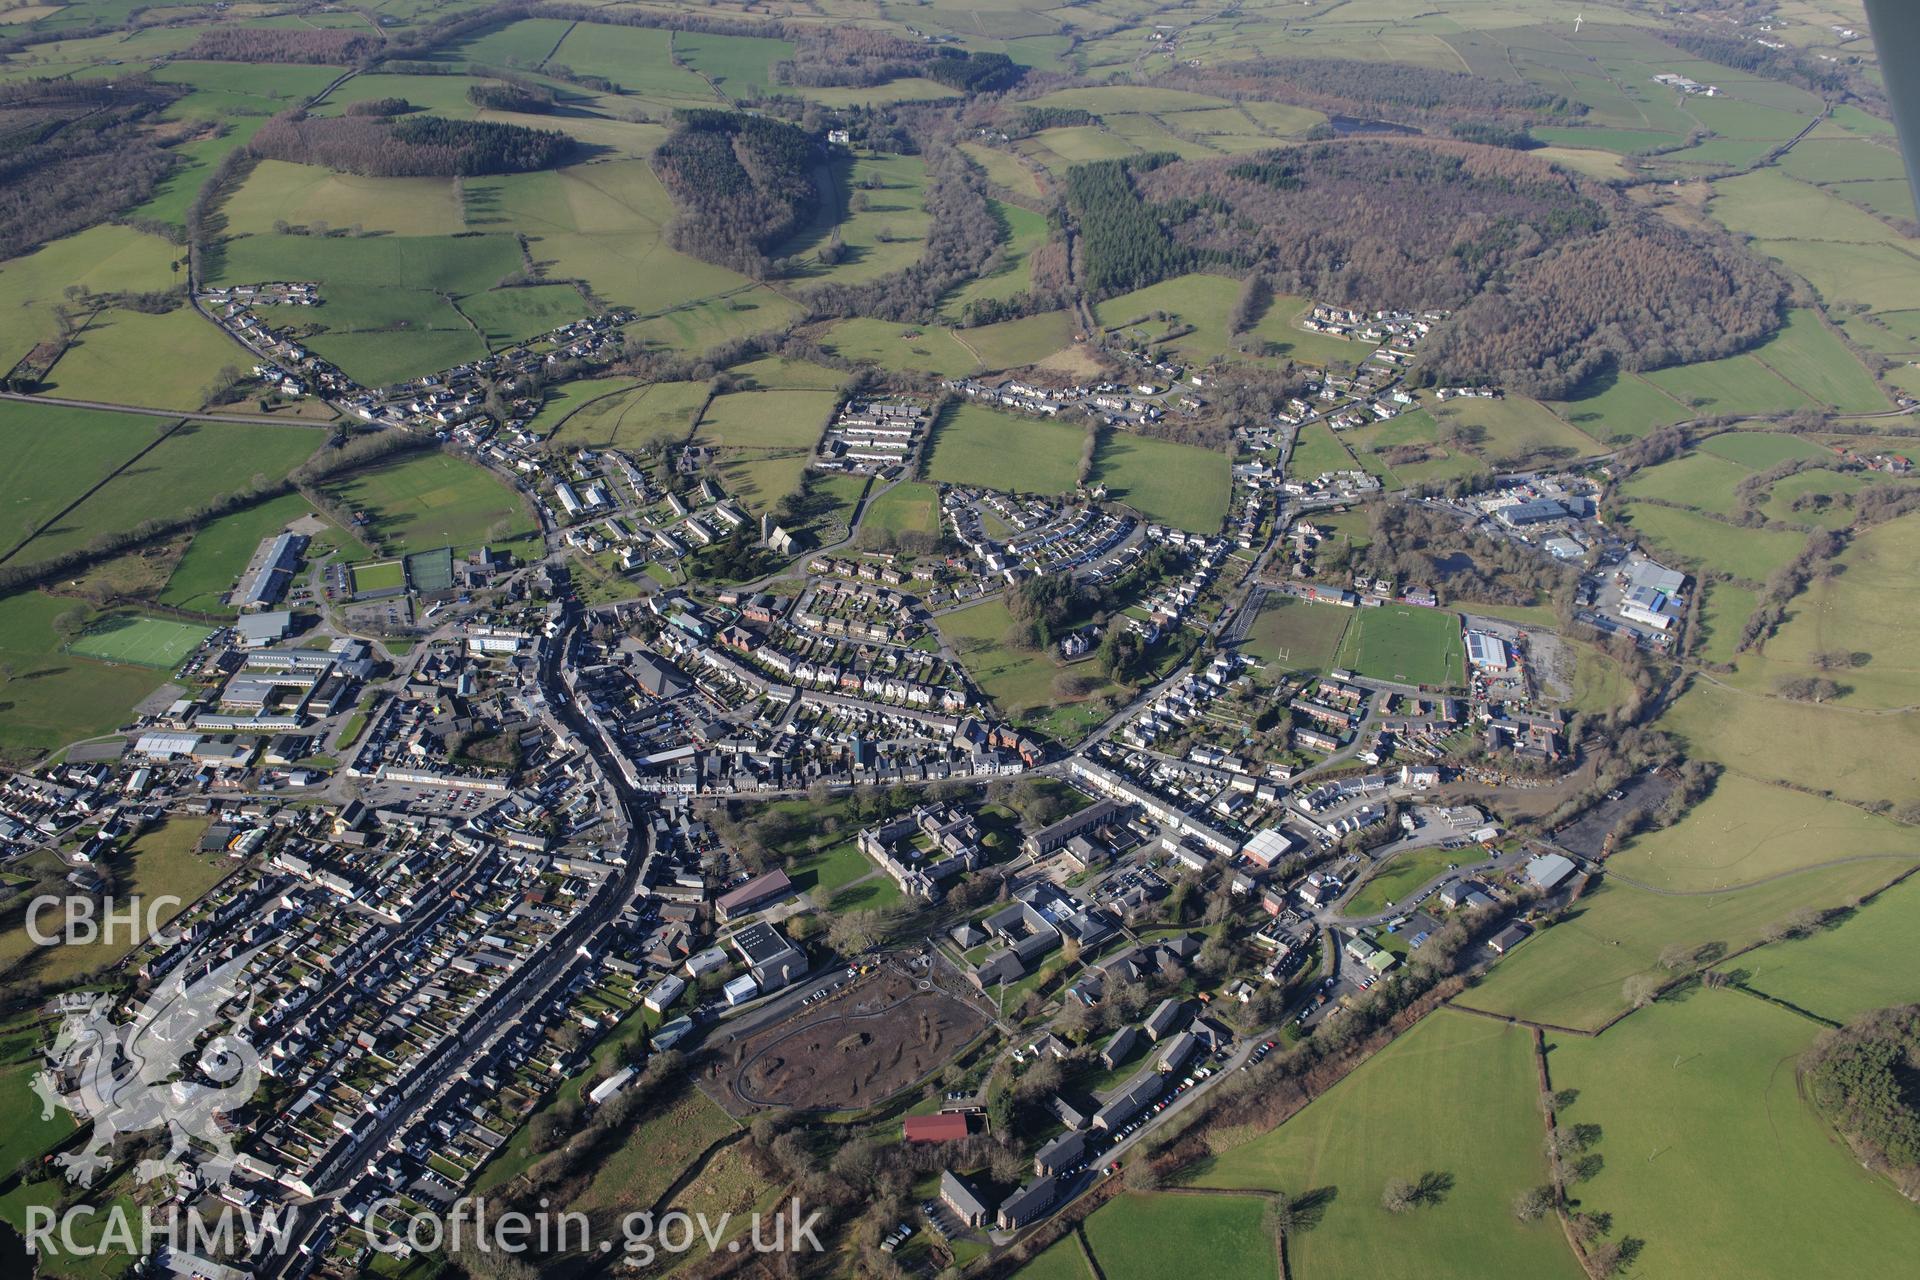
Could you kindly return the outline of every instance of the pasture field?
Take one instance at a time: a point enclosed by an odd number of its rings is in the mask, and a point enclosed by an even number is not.
[[[526,341],[590,314],[597,309],[583,298],[577,289],[567,284],[544,284],[495,289],[465,298],[459,304],[459,311],[480,330],[489,349],[497,349]]]
[[[1202,364],[1214,357],[1234,354],[1236,340],[1228,329],[1228,319],[1242,286],[1228,277],[1193,272],[1099,302],[1094,309],[1096,320],[1111,332]],[[1260,337],[1288,348],[1286,354],[1312,362],[1314,353],[1327,363],[1352,363],[1364,358],[1370,348],[1336,339],[1328,339],[1291,326],[1298,300],[1277,296],[1258,330]],[[1338,353],[1333,359],[1325,354],[1329,349]],[[1192,331],[1168,336],[1186,327]]]
[[[643,389],[630,378],[617,376],[580,379],[543,388],[542,403],[528,424],[528,432],[543,437],[551,436],[560,426],[594,402],[607,398],[617,391],[637,392]]]
[[[838,391],[847,380],[846,373],[819,364],[776,356],[769,356],[756,360],[731,366],[726,372],[737,388],[754,389],[790,390],[797,389]]]
[[[418,377],[483,357],[488,352],[484,341],[469,328],[438,327],[395,331],[376,330],[319,334],[304,340],[304,345],[331,361],[361,385],[376,388],[396,386]]]
[[[279,279],[313,280],[320,284],[323,303],[314,316],[333,325],[336,312],[351,309],[331,292],[342,286],[358,286],[367,293],[355,296],[354,304],[378,305],[385,293],[410,290],[461,296],[484,291],[521,266],[519,248],[511,236],[499,234],[389,237],[365,237],[281,235],[269,234],[244,236],[228,242],[209,266],[209,284],[237,284]]]
[[[107,309],[94,315],[49,372],[40,390],[60,397],[155,408],[192,410],[202,406],[221,369],[229,365],[244,368],[245,353],[188,306],[160,314]]]
[[[1427,410],[1417,409],[1400,413],[1394,419],[1339,433],[1365,469],[1380,476],[1386,488],[1395,489],[1423,483],[1440,483],[1457,476],[1477,476],[1486,473],[1485,463],[1464,448],[1447,449],[1438,444],[1438,425]]]
[[[1137,509],[1152,520],[1200,533],[1217,533],[1227,513],[1231,487],[1231,463],[1226,454],[1211,449],[1127,433],[1118,429],[1104,433],[1095,456],[1094,480],[1107,486],[1111,497]]]
[[[1742,958],[1749,987],[1831,1020],[1845,1021],[1871,1010],[1920,1000],[1920,880],[1909,878],[1881,893],[1832,924],[1805,937],[1774,943]]]
[[[1341,642],[1337,656],[1338,665],[1378,679],[1437,687],[1458,687],[1463,681],[1463,645],[1459,615],[1448,611],[1391,604],[1377,608],[1357,610]]]
[[[1607,374],[1580,388],[1578,398],[1553,403],[1552,407],[1576,427],[1603,444],[1620,444],[1645,436],[1658,427],[1678,422],[1691,415],[1690,409],[1634,373]]]
[[[1283,670],[1323,673],[1335,665],[1334,656],[1355,612],[1338,606],[1313,604],[1290,597],[1270,594],[1249,629],[1244,651]]]
[[[1017,1273],[1018,1280],[1092,1280],[1077,1236],[1069,1233],[1045,1249]]]
[[[1576,1278],[1581,1273],[1552,1218],[1524,1226],[1513,1219],[1509,1206],[1516,1193],[1546,1182],[1532,1037],[1523,1029],[1442,1009],[1426,1017],[1280,1127],[1204,1161],[1185,1178],[1194,1186],[1225,1189],[1274,1189],[1323,1199],[1323,1221],[1287,1240],[1291,1272],[1303,1280],[1398,1274],[1406,1259],[1418,1257],[1421,1275],[1476,1280],[1487,1275]],[[1416,1181],[1429,1172],[1450,1175],[1453,1184],[1440,1200],[1401,1215],[1388,1214],[1379,1207],[1383,1187],[1393,1177]]]
[[[1877,412],[1891,407],[1888,398],[1857,359],[1812,310],[1802,308],[1788,310],[1783,330],[1753,352],[1752,356],[1818,402],[1844,412],[1859,413]]]
[[[1619,881],[1603,882],[1579,900],[1565,918],[1527,941],[1460,997],[1460,1004],[1489,1012],[1584,1030],[1597,1029],[1630,1006],[1622,985],[1636,975],[1669,976],[1657,963],[1662,949],[1673,944],[1696,948],[1715,942],[1732,951],[1759,941],[1770,927],[1802,908],[1826,909],[1843,906],[1893,880],[1901,872],[1896,865],[1875,861],[1820,868],[1745,889],[1701,896],[1673,896],[1646,892]],[[1674,826],[1675,839],[1683,838],[1693,819],[1690,814]]]
[[[1565,1113],[1567,1124],[1598,1124],[1603,1168],[1577,1191],[1584,1208],[1612,1213],[1615,1237],[1629,1234],[1646,1242],[1634,1269],[1645,1274],[1719,1277],[1824,1273],[1839,1264],[1864,1274],[1898,1274],[1920,1250],[1920,1220],[1888,1184],[1860,1166],[1796,1088],[1795,1059],[1811,1045],[1819,1027],[1792,1013],[1735,991],[1703,990],[1683,1001],[1655,1003],[1597,1038],[1558,1037],[1550,1047],[1554,1086],[1578,1090],[1578,1099]]]
[[[4,664],[4,679],[0,679],[0,757],[15,760],[37,756],[72,741],[111,731],[125,722],[133,705],[156,689],[164,678],[159,672],[131,666],[110,666],[65,653],[53,626],[56,620],[74,611],[81,620],[92,616],[87,607],[34,590],[0,596],[0,664]]]
[[[771,66],[774,62],[793,58],[795,50],[790,41],[758,37],[723,35],[695,32],[674,32],[673,47],[676,60],[701,74],[722,94],[735,99],[762,96],[772,82]]]
[[[180,252],[159,236],[137,232],[128,227],[110,224],[97,226],[49,244],[23,256],[0,263],[0,292],[7,300],[0,308],[0,366],[10,369],[40,343],[58,339],[60,329],[52,308],[67,305],[64,293],[70,284],[92,293],[158,291],[183,282],[183,275],[172,268]]]
[[[580,22],[560,42],[551,60],[571,68],[577,74],[606,78],[637,95],[659,99],[714,102],[714,90],[694,71],[675,62],[671,49],[675,36],[667,30]]]
[[[1499,399],[1459,398],[1430,408],[1431,415],[1443,423],[1456,423],[1469,431],[1473,450],[1494,469],[1508,469],[1593,455],[1606,451],[1596,439],[1559,418],[1538,401],[1512,394]]]
[[[1271,1280],[1277,1269],[1275,1242],[1263,1223],[1264,1197],[1252,1196],[1194,1196],[1128,1192],[1097,1211],[1085,1221],[1086,1237],[1102,1273],[1111,1280],[1155,1280],[1166,1275],[1168,1259],[1179,1258],[1182,1266],[1221,1280]]]
[[[938,534],[941,528],[941,516],[937,491],[932,486],[915,482],[903,482],[893,486],[870,503],[862,519],[862,528],[874,528],[897,534],[903,533]]]
[[[1659,888],[1694,892],[1713,889],[1735,889],[1774,876],[1842,858],[1878,857],[1920,865],[1920,831],[1843,804],[1728,772],[1717,781],[1714,791],[1689,812],[1684,823],[1632,837],[1609,858],[1608,866],[1633,880]]]
[[[1331,429],[1323,422],[1315,422],[1300,428],[1288,458],[1287,475],[1308,480],[1328,472],[1353,469],[1358,465],[1354,457]]]
[[[73,508],[41,532],[19,552],[24,564],[82,547],[103,533],[132,529],[150,519],[176,517],[214,499],[282,479],[320,446],[325,436],[319,429],[224,423],[190,423],[171,434],[136,461],[130,461]],[[167,425],[164,419],[151,419],[149,430]]]
[[[835,354],[857,363],[870,363],[890,372],[921,372],[946,377],[959,377],[977,370],[980,363],[974,352],[963,344],[953,330],[865,318],[852,318],[835,322],[821,334],[822,345]]]
[[[962,286],[945,300],[942,311],[949,319],[960,320],[968,304],[981,300],[1002,301],[1013,298],[1028,290],[1032,283],[1029,255],[1047,241],[1049,230],[1045,216],[1014,205],[992,200],[991,206],[1002,228],[1000,250],[1001,263],[997,269]]]
[[[961,143],[961,150],[980,165],[990,181],[1022,197],[1038,201],[1043,195],[1040,179],[1034,169],[1021,157],[1013,152],[976,143]]]
[[[1659,369],[1638,375],[1651,385],[1670,396],[1690,412],[1685,416],[1728,415],[1755,416],[1810,407],[1813,398],[1795,387],[1748,353],[1721,359]]]
[[[1265,351],[1272,356],[1294,360],[1327,369],[1349,368],[1358,364],[1371,353],[1373,344],[1315,332],[1300,327],[1299,322],[1311,308],[1311,299],[1278,293],[1250,332],[1265,346]]]
[[[170,423],[163,419],[47,405],[0,401],[0,447],[4,447],[7,465],[0,473],[0,553],[11,550],[157,438]]]
[[[344,230],[353,226],[405,236],[454,234],[465,229],[454,179],[435,177],[378,178],[331,171],[323,167],[262,158],[238,190],[227,197],[222,206],[229,235],[271,234],[277,222],[317,229],[322,225]]]
[[[1614,659],[1597,649],[1583,645],[1576,648],[1575,666],[1571,704],[1574,709],[1592,715],[1603,715],[1622,704],[1627,698],[1629,686],[1621,667]]]
[[[960,92],[933,80],[917,77],[904,77],[873,86],[823,87],[800,87],[800,96],[826,107],[839,108],[857,107],[880,108],[903,103],[943,102],[963,97]]]
[[[1751,471],[1764,470],[1785,461],[1803,459],[1832,459],[1832,452],[1802,437],[1781,432],[1733,431],[1715,435],[1701,442],[1698,447],[1700,452],[1727,460]]]
[[[124,663],[170,672],[211,635],[209,628],[163,618],[129,614],[112,614],[95,621],[68,646],[68,651],[80,656],[111,663]]]
[[[1635,532],[1673,556],[1753,583],[1764,583],[1774,570],[1791,561],[1803,548],[1805,539],[1801,535],[1783,531],[1740,527],[1688,511],[1641,502],[1626,504],[1625,513]]]
[[[1697,679],[1661,719],[1660,725],[1684,738],[1691,754],[1700,754],[1760,778],[1815,788],[1852,802],[1870,804],[1896,797],[1920,795],[1920,711],[1870,712],[1827,704],[1800,703],[1743,692]]]
[[[1079,426],[1006,414],[965,402],[948,410],[935,424],[924,470],[928,480],[1044,495],[1073,491],[1084,434]]]
[[[1731,515],[1736,507],[1734,487],[1753,473],[1748,467],[1701,449],[1635,472],[1621,489],[1623,495],[1632,499],[1648,499],[1679,504],[1725,516]]]
[[[1769,168],[1714,183],[1710,209],[1714,216],[1732,231],[1764,241],[1787,240],[1831,241],[1864,244],[1895,242],[1900,236],[1884,223],[1820,189],[1795,179],[1779,168]]]
[[[1743,626],[1758,605],[1759,595],[1757,591],[1725,581],[1716,581],[1704,587],[1698,630],[1702,642],[1700,653],[1707,661],[1732,664],[1738,656],[1735,651]]]
[[[1683,140],[1672,134],[1653,131],[1572,126],[1549,126],[1530,129],[1531,134],[1541,141],[1563,148],[1605,150],[1627,155],[1672,145]]]
[[[231,614],[236,611],[223,602],[224,596],[237,585],[260,541],[285,529],[291,522],[314,515],[312,509],[298,493],[283,495],[220,518],[198,530],[158,596],[159,603],[204,613]],[[308,556],[324,552],[328,544],[353,545],[332,528],[309,548]]]
[[[1920,518],[1911,515],[1869,528],[1855,536],[1840,557],[1840,574],[1818,578],[1789,604],[1786,620],[1760,651],[1739,657],[1740,687],[1769,693],[1782,679],[1825,676],[1841,686],[1840,705],[1867,708],[1898,708],[1920,702],[1920,654],[1910,639],[1920,622],[1920,589],[1915,585],[1912,567],[1920,553]],[[1841,655],[1837,666],[1828,658],[1826,671],[1821,668],[1822,655]]]
[[[953,331],[954,339],[976,356],[983,372],[995,372],[1037,364],[1045,365],[1061,358],[1069,361],[1063,368],[1076,368],[1084,375],[1088,366],[1074,364],[1081,354],[1070,346],[1075,326],[1071,311],[1059,310],[986,325]]]
[[[1920,281],[1920,258],[1896,243],[1855,243],[1812,239],[1755,241],[1752,246],[1805,278],[1826,302],[1851,301],[1862,303],[1874,312],[1912,308],[1916,281]],[[1835,202],[1851,212],[1851,207]]]
[[[1059,178],[1074,165],[1100,160],[1125,158],[1137,154],[1137,147],[1098,125],[1046,128],[1020,144],[1021,152]]]
[[[798,306],[766,286],[743,286],[725,293],[682,303],[626,326],[625,333],[644,348],[680,351],[703,351],[730,339],[781,328],[801,315]],[[676,259],[661,259],[656,268],[677,275],[681,266]]]
[[[368,512],[372,531],[387,555],[451,547],[458,553],[486,545],[524,551],[532,543],[537,527],[518,496],[481,466],[438,452],[412,456],[355,473],[327,484],[327,492],[347,510]]]
[[[476,63],[486,66],[530,70],[539,68],[568,32],[570,24],[563,20],[537,18],[522,20],[484,30],[445,49],[442,56],[445,60]],[[626,30],[622,28],[592,28],[594,35],[581,43],[599,44],[601,32]]]
[[[838,401],[837,391],[795,389],[791,390],[743,390],[720,395],[710,400],[692,436],[702,444],[730,449],[810,449],[817,445],[824,428]]]
[[[562,440],[604,447],[639,449],[659,442],[683,440],[688,436],[709,395],[709,383],[686,381],[644,385],[611,395],[602,395],[568,412],[554,429]]]

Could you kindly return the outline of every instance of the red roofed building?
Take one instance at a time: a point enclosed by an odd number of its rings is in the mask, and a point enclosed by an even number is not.
[[[794,892],[793,884],[785,871],[776,869],[754,878],[718,898],[715,905],[721,920],[729,920],[752,911],[759,907],[788,896]]]
[[[966,1137],[970,1131],[970,1116],[963,1113],[943,1112],[930,1115],[908,1116],[904,1122],[903,1130],[906,1141],[928,1143],[952,1141]]]

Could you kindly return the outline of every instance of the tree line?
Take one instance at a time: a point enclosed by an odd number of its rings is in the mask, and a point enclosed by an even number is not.
[[[261,28],[222,26],[203,31],[183,56],[204,61],[229,61],[256,64],[292,63],[297,64],[356,65],[379,53],[385,44],[379,37],[355,30],[308,28]]]
[[[564,162],[576,147],[573,138],[559,130],[538,130],[512,124],[421,116],[394,119],[368,116],[312,117],[297,109],[271,118],[253,137],[249,149],[258,156],[370,176],[471,176],[532,171],[554,167]]]
[[[1430,123],[1493,117],[1511,122],[1578,117],[1586,113],[1585,105],[1535,86],[1402,63],[1332,58],[1276,57],[1204,68],[1181,67],[1160,77],[1158,82],[1231,98],[1269,99],[1313,107],[1331,114]]]

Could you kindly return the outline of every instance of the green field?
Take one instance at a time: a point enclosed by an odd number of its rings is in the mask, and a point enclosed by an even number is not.
[[[1679,504],[1724,516],[1731,516],[1737,507],[1735,486],[1753,473],[1748,467],[1701,450],[1635,472],[1621,488],[1623,496],[1634,499],[1648,499]]]
[[[943,304],[943,313],[951,320],[962,319],[967,304],[983,300],[1005,301],[1027,291],[1032,283],[1029,255],[1047,241],[1048,225],[1046,217],[1015,205],[992,201],[991,207],[1002,227],[1002,242],[997,251],[997,263],[986,274],[955,291]]]
[[[1365,359],[1372,345],[1319,334],[1297,327],[1295,322],[1308,304],[1304,298],[1278,295],[1244,340],[1229,333],[1228,321],[1242,285],[1231,277],[1206,274],[1186,274],[1100,302],[1095,309],[1095,319],[1117,337],[1135,340],[1199,363],[1234,354],[1242,341],[1251,341],[1254,353],[1267,348],[1275,360],[1291,359],[1324,367],[1352,366]]]
[[[1764,470],[1785,461],[1803,459],[1829,459],[1834,456],[1830,451],[1802,437],[1780,432],[1734,431],[1715,435],[1701,442],[1698,451],[1728,460],[1750,470]]]
[[[1477,1280],[1489,1276],[1575,1277],[1581,1274],[1555,1220],[1519,1225],[1508,1210],[1514,1195],[1546,1181],[1535,1066],[1529,1034],[1520,1028],[1442,1010],[1424,1019],[1279,1128],[1203,1162],[1185,1178],[1195,1186],[1235,1189],[1282,1189],[1295,1196],[1318,1194],[1326,1200],[1321,1223],[1288,1239],[1291,1274],[1306,1280],[1405,1274],[1407,1260],[1417,1258],[1419,1275]],[[1416,1181],[1429,1172],[1451,1175],[1454,1184],[1441,1201],[1395,1216],[1379,1207],[1383,1187],[1393,1177]]]
[[[1523,396],[1509,395],[1499,399],[1460,398],[1433,407],[1431,412],[1444,428],[1451,425],[1463,428],[1475,451],[1494,469],[1513,469],[1594,455],[1605,451],[1595,438],[1560,419],[1540,403]]]
[[[405,563],[401,558],[356,564],[351,571],[352,586],[356,594],[404,588],[406,584]]]
[[[219,329],[185,306],[160,314],[110,309],[97,313],[77,335],[43,380],[39,391],[64,398],[186,411],[202,407],[222,368],[230,365],[244,369],[252,362]]]
[[[744,390],[713,397],[692,436],[702,444],[725,449],[811,449],[818,445],[823,431],[840,398],[836,391],[800,390]]]
[[[209,628],[163,618],[126,614],[114,614],[95,622],[68,646],[69,651],[79,656],[117,664],[123,663],[171,671],[212,634]]]
[[[870,503],[862,519],[862,527],[880,529],[892,533],[938,534],[942,525],[937,492],[932,486],[913,482],[904,482],[895,485]]]
[[[1755,583],[1764,583],[1775,570],[1790,562],[1804,548],[1804,536],[1784,531],[1740,527],[1689,511],[1646,503],[1626,503],[1624,511],[1634,533],[1673,557]]]
[[[1052,1244],[1016,1273],[1020,1280],[1094,1280],[1088,1268],[1077,1236],[1070,1233]]]
[[[1910,515],[1866,529],[1855,536],[1839,559],[1840,574],[1817,579],[1790,603],[1786,620],[1760,653],[1739,658],[1743,673],[1752,667],[1759,687],[1769,689],[1781,678],[1822,674],[1817,659],[1823,654],[1847,654],[1849,662],[1830,676],[1843,687],[1842,705],[1882,708],[1906,707],[1920,702],[1920,649],[1911,640],[1920,621],[1920,586],[1914,581],[1913,566],[1920,555],[1920,515]]]
[[[1390,604],[1383,607],[1357,610],[1339,646],[1336,665],[1379,679],[1437,687],[1458,687],[1464,679],[1464,658],[1459,615],[1447,611]]]
[[[1712,1277],[1812,1275],[1847,1269],[1866,1275],[1898,1275],[1920,1254],[1920,1218],[1883,1180],[1862,1169],[1798,1092],[1794,1063],[1820,1029],[1808,1020],[1739,992],[1706,990],[1678,1002],[1655,1004],[1595,1039],[1560,1037],[1550,1047],[1554,1086],[1579,1091],[1566,1123],[1599,1125],[1602,1169],[1576,1190],[1584,1208],[1612,1214],[1615,1236],[1645,1240],[1634,1274]]]
[[[1801,938],[1776,943],[1743,957],[1741,967],[1748,972],[1747,986],[1834,1021],[1844,1021],[1876,1008],[1920,1001],[1920,880],[1909,878],[1847,915],[1844,921]]]
[[[1021,196],[1034,200],[1040,199],[1043,193],[1038,175],[1031,165],[1014,152],[975,143],[962,143],[961,150],[981,165],[989,180]]]
[[[334,172],[323,167],[263,159],[223,206],[230,234],[267,234],[280,222],[317,229],[321,226],[346,229],[359,224],[365,230],[404,236],[452,235],[465,229],[454,179],[430,177],[379,178]]]
[[[327,485],[328,493],[347,510],[365,512],[369,518],[368,530],[389,554],[453,547],[457,553],[488,545],[525,549],[532,543],[537,527],[519,497],[481,466],[449,455],[429,452],[361,471]]]
[[[1408,850],[1394,855],[1385,867],[1366,881],[1341,907],[1343,914],[1357,917],[1379,915],[1389,910],[1403,898],[1443,873],[1461,858],[1460,852],[1437,848]]]
[[[1167,1275],[1170,1258],[1199,1274],[1224,1280],[1271,1280],[1277,1270],[1274,1240],[1263,1224],[1264,1198],[1255,1196],[1206,1196],[1128,1193],[1103,1206],[1085,1221],[1086,1236],[1100,1270],[1110,1280],[1154,1280]]]
[[[1753,352],[1753,357],[1816,401],[1844,412],[1861,413],[1882,411],[1890,407],[1889,399],[1838,336],[1809,308],[1789,309],[1781,332]]]
[[[1668,395],[1690,411],[1685,416],[1729,415],[1756,416],[1811,407],[1814,398],[1793,386],[1750,354],[1656,370],[1639,375],[1649,384]]]
[[[130,708],[161,685],[163,675],[149,669],[101,664],[65,653],[53,626],[56,619],[75,609],[83,619],[90,615],[86,607],[39,592],[23,592],[0,597],[0,753],[10,758],[35,755],[79,739],[111,731],[127,721]]]
[[[4,446],[9,465],[0,472],[0,551],[14,548],[157,438],[167,424],[164,420],[98,411],[0,401],[0,444]]]
[[[1308,481],[1327,472],[1356,469],[1358,464],[1342,442],[1324,422],[1316,422],[1299,429],[1293,449],[1288,458],[1287,475]]]
[[[1615,444],[1640,438],[1658,427],[1681,421],[1690,416],[1693,411],[1635,374],[1608,374],[1581,388],[1577,399],[1555,403],[1555,408],[1574,425],[1602,443]]]
[[[771,66],[774,62],[793,58],[794,44],[785,40],[691,32],[675,32],[673,45],[676,58],[706,78],[723,94],[735,98],[761,96],[771,82]]]
[[[1286,671],[1324,672],[1337,664],[1334,659],[1343,636],[1355,616],[1355,611],[1332,605],[1318,605],[1271,593],[1249,628],[1245,651]]]
[[[101,225],[59,240],[24,256],[0,263],[0,292],[8,300],[0,310],[0,364],[10,369],[39,343],[57,339],[60,327],[52,309],[66,304],[64,290],[74,284],[89,292],[142,292],[168,289],[184,280],[171,264],[179,260],[178,250],[162,238],[115,225]]]
[[[113,475],[91,491],[80,503],[47,525],[19,553],[20,563],[32,563],[84,547],[103,534],[130,531],[147,521],[180,517],[216,498],[277,483],[312,454],[324,439],[321,431],[311,428],[200,422],[173,431],[135,460],[130,451]],[[170,425],[166,419],[133,418],[127,432],[152,440]]]
[[[1581,1029],[1595,1029],[1630,1006],[1622,986],[1637,975],[1666,976],[1657,963],[1663,948],[1675,944],[1696,948],[1712,942],[1734,950],[1759,940],[1768,928],[1803,908],[1837,908],[1891,881],[1899,872],[1896,866],[1877,861],[1839,865],[1728,893],[1678,896],[1651,893],[1617,882],[1603,883],[1576,903],[1565,919],[1528,940],[1461,997],[1462,1004],[1495,1013]],[[1689,816],[1673,828],[1680,839],[1692,820]]]
[[[1655,887],[1688,891],[1737,888],[1774,876],[1842,858],[1881,857],[1920,864],[1920,832],[1843,804],[1729,773],[1719,780],[1713,792],[1689,812],[1684,823],[1634,837],[1612,855],[1607,865],[1621,874]]]
[[[1698,632],[1701,639],[1700,655],[1708,661],[1731,664],[1737,657],[1735,649],[1745,623],[1758,605],[1759,595],[1757,591],[1728,582],[1716,581],[1704,587]]]
[[[1201,533],[1217,533],[1227,514],[1231,485],[1231,464],[1224,452],[1115,430],[1104,433],[1095,457],[1094,480],[1108,487],[1110,497],[1134,508],[1152,520]]]
[[[1661,719],[1661,726],[1683,737],[1691,754],[1702,755],[1761,778],[1814,788],[1853,802],[1870,804],[1920,794],[1920,711],[1878,713],[1831,705],[1794,702],[1744,692],[1697,680]]]
[[[636,450],[662,442],[684,440],[692,431],[695,417],[706,404],[710,388],[707,382],[669,382],[641,386],[609,394],[580,383],[560,390],[564,398],[551,398],[542,415],[551,407],[560,410],[547,421],[560,440],[569,443]]]
[[[935,481],[1038,494],[1057,494],[1073,490],[1085,431],[1077,425],[1011,415],[964,402],[946,411],[934,427],[925,468],[926,478]]]
[[[1060,707],[1081,706],[1114,690],[1103,683],[1084,693],[1064,698],[1054,687],[1055,677],[1063,671],[1046,652],[1019,650],[1004,642],[1014,623],[1004,603],[997,598],[938,616],[936,627],[959,654],[978,687],[1011,718]],[[1084,662],[1071,669],[1076,674],[1097,678],[1096,670]]]

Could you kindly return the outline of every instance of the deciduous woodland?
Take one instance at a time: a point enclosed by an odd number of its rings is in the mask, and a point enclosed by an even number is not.
[[[1386,64],[1336,58],[1281,58],[1223,64],[1209,68],[1183,68],[1162,77],[1160,82],[1228,96],[1276,100],[1314,107],[1331,113],[1415,121],[1447,121],[1494,116],[1511,120],[1577,116],[1586,113],[1583,105],[1531,85],[1496,81],[1461,73],[1403,64]]]
[[[455,120],[428,115],[395,120],[365,116],[318,118],[296,111],[277,116],[261,127],[251,142],[252,153],[267,158],[316,165],[369,176],[470,176],[548,169],[564,161],[574,149],[574,141],[565,133],[492,122]]]
[[[169,158],[146,127],[147,118],[170,101],[174,92],[141,76],[110,84],[103,80],[60,81],[35,80],[0,88],[0,204],[0,257],[10,258],[42,243],[82,229],[148,198],[169,167]]]
[[[758,276],[766,273],[768,253],[807,222],[819,197],[811,170],[819,157],[814,141],[804,130],[778,120],[703,108],[676,112],[677,127],[653,156],[653,166],[680,210],[670,233],[675,247],[698,258]]]
[[[1775,332],[1785,287],[1773,271],[1726,240],[1661,223],[1600,188],[1511,150],[1411,139],[1323,143],[1248,157],[1187,162],[1163,155],[1080,166],[1068,174],[1067,200],[1084,236],[1084,281],[1096,296],[1116,294],[1197,267],[1260,268],[1281,290],[1375,306],[1457,313],[1438,333],[1427,367],[1442,379],[1488,378],[1536,395],[1559,396],[1602,367],[1642,369],[1732,354]]]
[[[379,37],[347,30],[299,29],[253,29],[223,26],[202,33],[188,51],[187,57],[199,60],[253,63],[350,64],[365,60],[383,49],[384,43]]]

